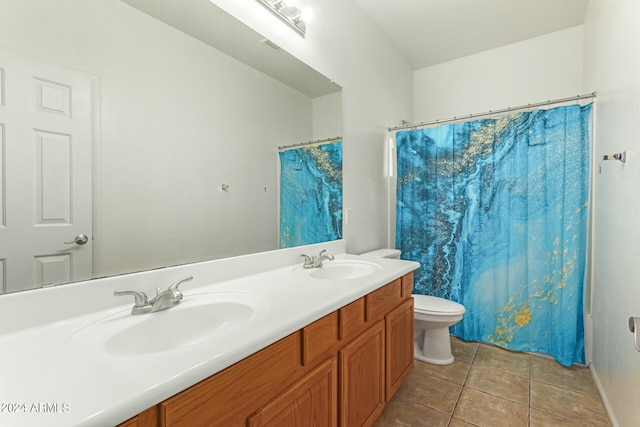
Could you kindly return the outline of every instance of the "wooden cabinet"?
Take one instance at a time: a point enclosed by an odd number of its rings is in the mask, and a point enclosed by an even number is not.
[[[385,375],[386,373],[386,391],[385,389],[386,402],[390,399],[411,372],[414,365],[414,347],[413,343],[414,325],[414,309],[413,298],[410,298],[385,316],[386,360]]]
[[[325,361],[295,384],[249,417],[247,427],[305,426],[330,427],[337,427],[337,376],[336,357]]]
[[[130,419],[118,425],[117,427],[155,427],[159,425],[159,421],[158,406],[154,406],[141,413]]]
[[[354,338],[366,329],[367,325],[365,311],[366,311],[365,296],[337,310],[339,314],[339,338],[343,344]]]
[[[301,340],[300,333],[296,332],[239,362],[212,376],[161,403],[160,408],[162,426],[181,427],[208,426],[206,427],[245,425],[247,415],[292,384],[304,373],[301,363]]]
[[[120,425],[119,427],[197,426],[252,427],[274,426],[367,427],[373,423],[393,394],[413,369],[413,274],[410,273],[351,303],[155,406]]]
[[[385,403],[385,352],[384,321],[378,321],[365,332],[339,351],[340,371],[340,389],[341,393],[340,410],[340,426],[370,426],[381,412]]]
[[[339,340],[339,319],[338,312],[335,311],[302,329],[302,364],[305,366],[310,366],[334,354]]]
[[[366,320],[369,322],[379,320],[402,301],[402,294],[401,279],[398,279],[372,292],[365,297],[366,303]]]

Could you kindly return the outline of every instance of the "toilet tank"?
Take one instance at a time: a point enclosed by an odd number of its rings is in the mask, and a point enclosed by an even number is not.
[[[360,254],[364,256],[369,256],[381,258],[400,259],[401,255],[401,251],[397,249],[384,248],[382,249],[378,249]]]

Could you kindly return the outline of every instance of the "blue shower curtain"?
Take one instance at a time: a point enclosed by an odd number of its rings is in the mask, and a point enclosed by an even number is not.
[[[591,108],[590,104],[585,106],[575,105],[520,113],[505,117],[481,120],[397,133],[398,176],[396,216],[397,220],[396,240],[404,258],[421,262],[421,267],[415,274],[415,293],[433,295],[461,302],[467,310],[463,320],[452,328],[452,333],[465,340],[488,342],[508,349],[546,353],[567,367],[574,362],[584,363],[583,288],[587,234],[589,179],[589,124]]]
[[[342,141],[330,143],[296,148],[280,152],[280,248],[284,248],[328,241],[342,238]]]

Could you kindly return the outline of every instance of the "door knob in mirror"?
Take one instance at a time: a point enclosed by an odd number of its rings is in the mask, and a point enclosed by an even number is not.
[[[83,245],[87,243],[88,241],[88,236],[84,234],[77,234],[79,235],[75,236],[74,240],[69,242],[63,242],[66,244],[70,244]]]

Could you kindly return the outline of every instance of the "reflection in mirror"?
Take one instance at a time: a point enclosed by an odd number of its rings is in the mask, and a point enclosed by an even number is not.
[[[342,133],[340,88],[208,2],[196,0],[55,0],[0,0],[0,146],[0,167],[0,202],[0,275],[2,293],[274,249],[278,248],[278,146],[332,137]]]
[[[280,147],[280,248],[285,248],[342,239],[342,141],[337,139],[314,143]]]

